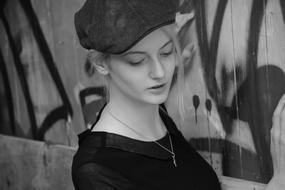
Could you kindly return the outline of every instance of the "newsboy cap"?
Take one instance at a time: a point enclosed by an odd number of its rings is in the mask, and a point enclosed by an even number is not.
[[[136,44],[140,40],[148,34],[158,28],[175,22],[175,16],[179,0],[87,0],[79,11],[75,13],[75,17],[74,19],[76,31],[82,46],[87,49],[94,49],[100,52],[114,54],[120,54],[126,51]]]

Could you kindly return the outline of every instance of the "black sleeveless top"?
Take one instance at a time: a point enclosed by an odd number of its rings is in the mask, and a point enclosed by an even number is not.
[[[153,142],[146,142],[137,140],[116,134],[104,132],[91,132],[91,130],[87,130],[79,135],[79,148],[73,159],[72,170],[72,178],[76,190],[153,190],[164,189],[175,190],[173,189],[181,190],[185,189],[190,190],[221,190],[220,185],[216,174],[211,167],[189,144],[178,130],[172,120],[165,111],[160,110],[160,115],[171,137],[176,158],[177,167],[174,166],[173,160],[171,154]],[[171,151],[168,134],[157,141]],[[97,122],[100,117],[100,112]]]

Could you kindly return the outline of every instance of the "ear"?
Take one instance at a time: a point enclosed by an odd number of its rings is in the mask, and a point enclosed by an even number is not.
[[[105,61],[97,61],[93,63],[93,64],[95,68],[100,74],[105,75],[109,74],[109,69]]]

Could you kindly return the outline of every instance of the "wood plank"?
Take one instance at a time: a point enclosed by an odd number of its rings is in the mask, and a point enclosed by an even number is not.
[[[0,166],[1,170],[0,175],[0,189],[10,190],[33,189],[43,190],[54,189],[74,189],[71,179],[71,172],[70,170],[72,161],[72,157],[75,152],[75,149],[70,147],[57,145],[49,145],[42,142],[24,139],[10,136],[0,135],[0,148],[2,153],[0,155]]]

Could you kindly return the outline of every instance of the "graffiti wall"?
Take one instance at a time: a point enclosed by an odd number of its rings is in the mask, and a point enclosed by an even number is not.
[[[82,112],[82,108],[87,100],[83,99],[90,93],[101,93],[101,88],[97,88],[99,81],[86,74],[85,70],[88,70],[86,62],[86,53],[80,46],[77,40],[73,23],[73,13],[82,5],[83,1],[23,1],[14,0],[1,2],[0,28],[1,42],[0,60],[1,70],[0,78],[1,86],[0,90],[1,102],[1,109],[0,116],[1,126],[0,133],[38,140],[43,140],[61,144],[74,145],[77,143],[76,134],[85,129],[84,120]]]
[[[183,47],[191,43],[193,57],[185,62],[186,78],[185,95],[186,117],[184,121],[180,121],[177,112],[178,108],[174,109],[175,105],[175,94],[171,95],[168,103],[172,115],[180,125],[182,131],[191,144],[197,148],[219,173],[228,176],[267,183],[272,176],[273,171],[272,160],[270,152],[270,130],[272,126],[272,116],[279,100],[285,92],[285,10],[284,1],[280,0],[222,0],[198,1],[183,1],[190,5],[187,10],[183,10],[185,15],[195,14],[180,30],[180,37]]]
[[[270,131],[272,124],[272,115],[279,99],[285,91],[285,4],[283,0],[181,0],[179,18],[177,22],[179,26],[179,38],[182,48],[190,46],[191,56],[184,61],[185,77],[184,105],[186,114],[184,120],[179,119],[175,90],[175,84],[166,105],[169,112],[190,144],[195,147],[214,168],[218,174],[238,178],[267,183],[273,173],[272,160],[270,152]],[[1,0],[0,22],[0,133],[25,138],[72,146],[77,146],[77,135],[96,119],[96,113],[100,108],[105,100],[105,95],[100,78],[86,58],[86,53],[79,44],[73,24],[73,14],[82,5],[85,0],[48,0],[44,1],[32,0]]]

